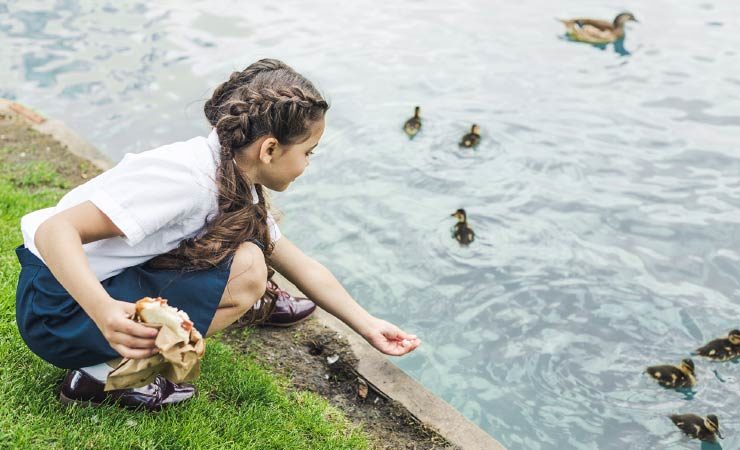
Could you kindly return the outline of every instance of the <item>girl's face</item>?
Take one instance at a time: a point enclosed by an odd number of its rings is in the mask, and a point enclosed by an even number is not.
[[[271,163],[265,168],[265,172],[261,178],[265,187],[272,190],[281,192],[288,188],[291,183],[302,174],[309,164],[309,159],[323,134],[325,126],[325,122],[323,118],[318,121],[312,123],[309,128],[310,134],[308,138],[302,142],[288,147],[279,147],[273,151]]]

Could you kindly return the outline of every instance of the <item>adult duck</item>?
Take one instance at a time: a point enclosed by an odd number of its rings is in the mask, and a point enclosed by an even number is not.
[[[624,12],[617,15],[611,23],[604,20],[585,18],[559,19],[565,26],[567,35],[571,40],[593,44],[608,44],[623,39],[625,34],[625,24],[630,21],[638,22],[632,13]]]

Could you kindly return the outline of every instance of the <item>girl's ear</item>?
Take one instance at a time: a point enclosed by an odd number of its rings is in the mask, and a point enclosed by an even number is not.
[[[263,140],[260,146],[259,154],[259,158],[263,163],[268,164],[271,162],[278,145],[278,141],[273,137],[268,137]]]

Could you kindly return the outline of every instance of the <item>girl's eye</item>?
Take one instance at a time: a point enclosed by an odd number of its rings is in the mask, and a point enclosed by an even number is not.
[[[308,157],[314,154],[314,151],[312,150],[308,152],[307,152],[306,156]]]

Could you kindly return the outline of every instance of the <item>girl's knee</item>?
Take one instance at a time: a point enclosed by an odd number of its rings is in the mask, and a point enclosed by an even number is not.
[[[251,308],[257,300],[263,296],[266,289],[267,269],[263,253],[255,244],[248,242],[241,245],[235,253],[231,266],[229,277],[224,294],[221,301],[220,307],[236,307],[244,312]]]

